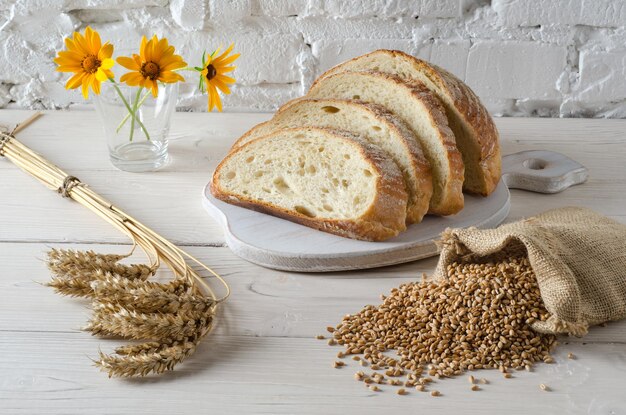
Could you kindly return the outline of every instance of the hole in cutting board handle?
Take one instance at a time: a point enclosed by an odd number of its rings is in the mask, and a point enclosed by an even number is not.
[[[547,165],[547,161],[540,159],[535,158],[532,158],[528,159],[523,162],[523,166],[531,170],[543,170]]]

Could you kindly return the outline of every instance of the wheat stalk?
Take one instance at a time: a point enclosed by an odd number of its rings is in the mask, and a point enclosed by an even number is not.
[[[133,250],[128,255],[102,254],[91,251],[51,250],[46,261],[54,278],[47,284],[63,295],[92,298],[93,315],[87,328],[92,334],[106,336],[112,335],[145,341],[140,345],[133,344],[119,347],[113,355],[101,353],[96,365],[111,376],[144,376],[152,373],[157,374],[172,369],[195,351],[200,341],[211,330],[218,305],[229,297],[230,290],[225,281],[214,271],[106,200],[82,183],[36,153],[16,139],[15,135],[42,114],[38,113],[21,124],[9,134],[0,132],[0,156],[4,157],[51,189],[83,205],[129,237],[133,243]],[[196,264],[223,284],[226,292],[219,298],[191,263]],[[168,284],[147,281],[162,264],[166,266],[174,273],[174,278]],[[140,247],[147,256],[149,264],[124,265],[118,262],[132,255],[136,247]]]

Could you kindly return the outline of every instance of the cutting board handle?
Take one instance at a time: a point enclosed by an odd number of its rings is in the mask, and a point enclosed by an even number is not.
[[[507,187],[526,190],[541,193],[557,193],[577,184],[584,183],[588,177],[588,171],[586,167],[562,154],[556,152],[543,150],[530,150],[504,156],[502,162],[502,179]]]

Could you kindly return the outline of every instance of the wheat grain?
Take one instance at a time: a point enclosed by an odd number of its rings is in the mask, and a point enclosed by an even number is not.
[[[139,340],[147,339],[162,340],[178,340],[192,336],[198,331],[209,325],[212,320],[212,315],[208,314],[200,319],[191,319],[184,315],[171,313],[140,313],[125,308],[117,304],[96,301],[92,306],[94,311],[91,320],[85,329],[95,334],[103,333],[116,335],[125,338]]]
[[[95,363],[96,366],[108,373],[109,377],[120,377],[143,376],[151,374],[159,374],[168,370],[172,370],[175,366],[194,353],[198,343],[202,336],[193,337],[193,341],[184,341],[161,344],[157,349],[148,347],[144,350],[139,350],[135,353],[128,353],[120,355],[108,355],[100,352],[100,358]]]
[[[92,273],[99,271],[102,272],[109,272],[125,278],[145,280],[154,274],[155,269],[143,264],[124,265],[117,263],[128,255],[100,254],[90,251],[59,250],[53,249],[48,253],[48,266],[52,273],[58,277],[83,278],[90,280],[93,279]]]
[[[551,362],[550,350],[555,346],[555,336],[537,333],[530,327],[533,322],[546,320],[549,315],[542,302],[535,275],[526,256],[503,256],[480,262],[464,262],[451,264],[446,271],[446,279],[438,282],[426,281],[405,284],[391,290],[379,306],[368,305],[358,313],[345,316],[332,334],[339,344],[343,343],[347,353],[363,354],[362,361],[368,361],[372,368],[387,368],[386,376],[400,376],[408,371],[409,376],[420,376],[424,371],[437,379],[459,375],[468,370],[499,368],[507,378],[512,376],[506,369],[522,369],[536,362]],[[394,349],[399,357],[394,359],[385,354]],[[421,378],[418,382],[423,385],[427,378]]]
[[[45,284],[46,285],[53,288],[57,293],[67,296],[74,297],[90,297],[92,293],[90,282],[82,278],[76,278],[72,277],[68,278],[57,277],[53,277],[50,281]]]

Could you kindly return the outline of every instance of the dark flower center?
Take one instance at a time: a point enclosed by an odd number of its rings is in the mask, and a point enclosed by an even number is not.
[[[101,65],[101,61],[97,59],[97,57],[93,55],[88,55],[88,56],[84,58],[81,64],[81,65],[85,72],[89,73],[91,74],[96,72]]]
[[[141,75],[145,78],[148,78],[152,80],[156,80],[159,76],[160,72],[160,68],[158,64],[155,63],[150,61],[151,62],[146,62],[142,64],[140,71]]]
[[[207,67],[207,73],[206,77],[209,81],[214,78],[217,74],[217,70],[215,68],[212,64],[209,64]]]

